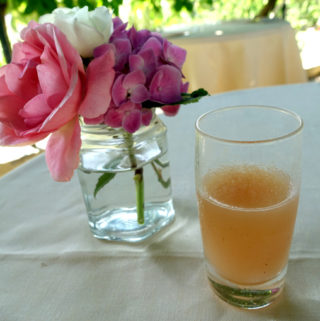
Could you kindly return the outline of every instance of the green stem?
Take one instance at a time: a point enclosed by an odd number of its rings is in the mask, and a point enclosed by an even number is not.
[[[169,163],[168,162],[164,163],[163,163],[158,159],[154,160],[154,162],[158,165],[163,168],[165,168],[169,166]]]
[[[126,141],[128,149],[131,166],[132,169],[135,169],[135,173],[134,178],[136,190],[136,202],[137,216],[137,220],[139,224],[144,224],[144,185],[143,172],[143,168],[137,168],[137,163],[134,152],[133,145],[133,141],[132,134],[129,133],[125,131],[124,133],[124,137]]]
[[[140,168],[135,170],[134,181],[135,181],[136,189],[136,201],[137,215],[137,219],[139,224],[144,224],[144,187],[143,172],[143,168]]]
[[[151,162],[152,167],[154,170],[157,176],[158,180],[164,188],[168,188],[170,186],[171,182],[170,178],[167,178],[169,179],[165,181],[162,175],[162,171],[161,169],[156,167],[154,163],[160,163],[160,162],[156,160],[153,162]],[[163,168],[166,167],[165,165],[161,163]]]
[[[136,169],[137,165],[136,160],[134,153],[133,146],[134,142],[133,141],[132,134],[128,133],[129,132],[124,131],[124,135],[123,133],[126,142],[129,154],[130,161],[131,163],[131,167],[132,169]]]

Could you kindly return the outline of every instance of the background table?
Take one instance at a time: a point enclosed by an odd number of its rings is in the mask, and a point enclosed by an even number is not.
[[[320,205],[320,150],[319,146],[320,96],[320,84],[301,84],[231,92],[205,98],[197,104],[184,106],[175,118],[164,118],[169,130],[169,143],[176,215],[176,222],[162,234],[140,245],[116,244],[94,239],[90,232],[77,178],[68,183],[54,183],[49,175],[42,155],[6,175],[0,181],[0,321],[68,321],[73,320],[82,321],[129,321],[144,320],[161,321],[165,320],[202,321],[212,320],[241,321],[275,320],[280,321],[319,321],[320,309],[320,225],[319,221]],[[259,311],[243,311],[232,307],[219,300],[212,292],[205,275],[193,177],[194,151],[194,122],[199,115],[206,111],[223,106],[241,104],[265,104],[285,107],[297,112],[305,119],[303,176],[301,199],[290,259],[286,287],[280,300],[270,307]]]
[[[186,49],[188,53],[183,72],[190,84],[190,89],[194,90],[200,87],[206,88],[211,94],[238,89],[294,83],[301,83],[306,81],[306,74],[302,67],[301,59],[294,32],[289,23],[282,20],[262,20],[258,22],[238,20],[208,25],[198,26],[168,30],[165,34],[171,42]]]

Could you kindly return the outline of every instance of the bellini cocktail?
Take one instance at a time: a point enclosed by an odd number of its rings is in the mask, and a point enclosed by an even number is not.
[[[302,121],[298,116],[287,111],[270,107],[256,106],[226,108],[209,113],[197,121],[196,179],[199,215],[204,251],[210,283],[217,294],[223,299],[234,305],[247,308],[258,308],[270,304],[282,291],[299,200],[301,139]],[[234,122],[235,128],[227,129]],[[287,156],[295,157],[289,159],[285,160]],[[291,125],[295,130],[289,131]]]

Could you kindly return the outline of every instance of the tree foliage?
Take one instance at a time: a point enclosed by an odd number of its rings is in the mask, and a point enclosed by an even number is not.
[[[16,23],[17,20],[22,21],[28,21],[31,19],[36,19],[40,16],[51,12],[55,9],[59,7],[66,7],[71,8],[76,6],[81,7],[88,6],[89,10],[92,10],[97,7],[103,5],[113,10],[115,14],[119,14],[119,7],[122,3],[122,0],[0,0],[2,1],[6,1],[8,5],[7,12],[12,14],[13,18],[13,23]]]
[[[71,8],[75,6],[82,7],[87,6],[91,10],[99,6],[103,5],[113,10],[114,15],[118,15],[122,12],[127,12],[123,18],[120,14],[120,17],[139,28],[146,28],[156,30],[161,30],[164,26],[168,26],[174,24],[183,24],[188,25],[193,24],[210,23],[223,20],[238,19],[253,19],[259,14],[266,4],[266,0],[153,0],[0,0],[0,39],[7,62],[10,55],[10,44],[8,39],[4,15],[9,12],[11,16],[11,23],[14,30],[18,30],[17,26],[21,23],[25,24],[32,19],[37,20],[41,15],[52,12],[56,7],[67,7]],[[270,0],[267,2],[277,2],[272,8],[272,16],[283,18],[284,9],[286,9],[286,18],[295,29],[299,30],[316,25],[319,18],[320,6],[320,0],[314,0],[302,1],[298,0]],[[270,9],[266,12],[269,16]]]
[[[160,0],[131,0],[131,10],[128,18],[130,22],[140,27],[153,28],[160,28],[165,25],[176,24],[183,23],[183,24],[211,22],[234,19],[253,19],[266,8],[267,2],[270,7],[266,10],[267,16],[282,18],[285,10],[286,14],[286,18],[295,29],[304,29],[308,27],[314,26],[319,18],[320,6],[320,0],[314,0],[303,1],[299,0],[279,0],[275,1],[257,0]]]
[[[204,19],[213,21],[235,19],[253,19],[266,4],[266,0],[158,0],[131,0],[124,5],[130,8],[129,21],[140,27],[155,29],[167,24],[184,23],[197,19],[200,21]],[[119,8],[123,4],[123,0],[0,0],[0,3],[7,3],[7,12],[12,13],[12,22],[15,27],[17,21],[27,22],[31,19],[36,19],[40,16],[53,10],[58,7],[67,7],[71,8],[75,6],[81,7],[86,6],[91,10],[98,6],[103,5],[113,10],[114,14],[119,15]],[[276,0],[276,5],[273,11],[273,15],[281,17],[282,13],[280,9],[285,2],[287,11],[287,18],[294,27],[299,29],[314,25],[319,18],[320,6],[319,0],[299,1],[301,0]]]

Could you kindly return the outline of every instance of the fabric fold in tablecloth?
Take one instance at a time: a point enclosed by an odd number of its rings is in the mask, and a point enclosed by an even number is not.
[[[168,127],[169,152],[176,220],[165,232],[140,245],[117,244],[94,239],[90,231],[77,176],[67,183],[57,183],[52,180],[46,167],[44,156],[38,157],[18,168],[0,179],[0,321],[89,321],[150,321],[212,321],[320,321],[320,226],[319,222],[320,204],[320,157],[319,138],[320,106],[320,84],[307,84],[273,87],[233,92],[202,99],[199,103],[183,107],[175,118],[163,118]],[[208,110],[230,105],[260,104],[277,106],[290,109],[301,115],[305,123],[304,135],[302,187],[298,214],[291,252],[285,290],[280,300],[268,308],[258,311],[243,311],[229,306],[213,295],[205,274],[194,182],[194,126],[196,118]]]

